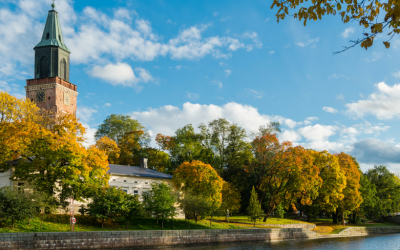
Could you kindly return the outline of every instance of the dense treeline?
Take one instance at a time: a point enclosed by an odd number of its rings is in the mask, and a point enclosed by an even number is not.
[[[399,211],[400,180],[384,166],[378,166],[363,173],[356,159],[346,153],[332,154],[326,151],[321,152],[279,141],[278,136],[281,131],[279,123],[266,124],[257,131],[250,132],[221,118],[195,128],[190,123],[177,130],[174,135],[157,135],[153,144],[145,127],[129,116],[111,115],[100,126],[96,134],[96,144],[88,147],[83,146],[85,130],[76,118],[68,114],[50,115],[42,112],[29,100],[20,100],[1,91],[0,96],[0,173],[13,168],[11,179],[26,185],[49,197],[55,197],[48,206],[67,207],[67,197],[73,197],[77,200],[91,199],[91,204],[81,210],[101,220],[117,216],[130,217],[152,215],[163,220],[174,216],[177,212],[173,204],[178,201],[180,207],[190,219],[211,218],[222,211],[248,213],[252,219],[262,216],[265,222],[271,214],[282,216],[289,213],[306,214],[309,220],[320,215],[332,216],[333,222],[337,222],[350,215],[352,222],[357,222],[362,216],[372,220],[380,220],[389,213]],[[108,186],[107,164],[116,164],[138,166],[141,158],[149,158],[149,168],[173,175],[174,187],[153,187],[153,193],[143,195],[143,203]]]
[[[363,173],[355,158],[345,153],[331,154],[325,150],[321,152],[293,145],[288,141],[280,142],[278,136],[281,131],[279,123],[271,123],[261,127],[256,132],[246,131],[236,124],[232,124],[221,118],[195,128],[189,123],[176,131],[174,135],[165,135],[159,134],[155,137],[157,148],[152,148],[146,129],[137,121],[127,116],[112,115],[104,121],[96,135],[98,143],[115,137],[112,129],[124,127],[125,133],[119,137],[115,150],[110,153],[110,161],[120,164],[134,163],[138,164],[139,158],[146,157],[150,159],[150,167],[159,171],[175,175],[174,179],[181,175],[181,165],[190,165],[190,170],[202,165],[210,165],[229,187],[223,190],[235,190],[225,198],[236,194],[236,201],[241,201],[241,205],[230,209],[244,214],[250,202],[251,189],[254,187],[264,215],[264,222],[272,214],[282,214],[286,212],[296,213],[301,216],[305,213],[310,221],[320,215],[331,216],[335,224],[349,215],[354,224],[362,217],[372,220],[380,220],[389,213],[398,211],[400,199],[400,180],[384,166],[378,166]],[[186,192],[192,196],[196,189]],[[220,208],[229,209],[226,205]],[[188,176],[186,171],[183,175]],[[200,186],[195,188],[201,190]]]

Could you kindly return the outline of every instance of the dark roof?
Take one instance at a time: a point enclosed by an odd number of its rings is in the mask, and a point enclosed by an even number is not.
[[[133,176],[144,177],[159,178],[168,179],[172,179],[172,176],[168,174],[163,173],[153,170],[136,166],[128,166],[111,164],[109,166],[108,174],[117,174]]]

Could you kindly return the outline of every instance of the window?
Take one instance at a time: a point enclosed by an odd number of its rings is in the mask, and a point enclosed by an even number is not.
[[[49,40],[49,35],[51,34],[47,33],[46,39]]]
[[[133,194],[134,192],[134,195],[139,195],[139,190],[134,190]]]
[[[50,100],[50,97],[48,97],[48,100]]]
[[[115,179],[112,180],[115,181]]]
[[[59,34],[59,40],[61,43],[61,36]]]
[[[16,184],[18,185],[18,190],[21,191],[22,190],[23,192],[23,189],[24,183],[20,183]]]
[[[40,60],[40,76],[41,78],[45,78],[48,77],[49,71],[48,60],[46,56],[43,56]]]
[[[60,63],[61,74],[60,75],[62,79],[67,80],[67,75],[66,60],[64,59],[62,59]]]
[[[127,180],[124,180],[124,182],[127,182]]]
[[[139,183],[137,182],[139,181],[134,181],[135,184]]]
[[[128,193],[128,190],[127,189],[123,189],[124,192],[127,193]]]
[[[148,185],[148,182],[145,182],[146,185]]]

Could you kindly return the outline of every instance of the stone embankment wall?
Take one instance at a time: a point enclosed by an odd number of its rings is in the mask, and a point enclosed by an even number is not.
[[[272,224],[256,223],[256,225],[259,225],[269,227],[289,228],[302,228],[311,230],[315,228],[316,226],[315,224],[303,223],[284,224]],[[229,221],[232,223],[238,223],[243,224],[254,225],[251,223],[241,222]]]
[[[307,229],[299,228],[244,229],[232,230],[193,230],[159,231],[140,231],[86,232],[73,233],[71,232],[47,233],[14,233],[0,234],[0,250],[50,250],[95,249],[142,249],[158,247],[168,247],[180,245],[191,246],[205,244],[230,243],[236,242],[265,241],[310,238],[325,238],[342,237],[361,236],[377,234],[381,234],[400,233],[400,227],[380,227],[374,228],[350,227],[337,234],[317,234]]]
[[[188,246],[192,245],[224,243],[233,242],[260,241],[264,241],[305,238],[314,238],[316,234],[306,229],[296,228],[290,229],[249,229],[227,230],[193,230],[159,231],[132,231],[110,232],[87,232],[71,233],[67,232],[55,233],[14,233],[0,234],[0,250],[26,250],[30,249],[41,250],[47,249],[58,250],[83,249],[114,249],[123,248],[124,250],[131,249],[141,249],[162,246],[184,245]]]
[[[349,227],[345,229],[338,234],[340,236],[363,236],[370,235],[383,234],[387,234],[400,233],[400,227],[395,226],[397,227]]]

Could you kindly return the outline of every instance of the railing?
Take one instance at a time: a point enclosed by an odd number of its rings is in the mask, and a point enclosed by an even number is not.
[[[57,83],[74,91],[77,91],[77,86],[73,84],[58,77],[52,77],[48,78],[34,79],[27,80],[27,86],[37,85],[53,83]]]

